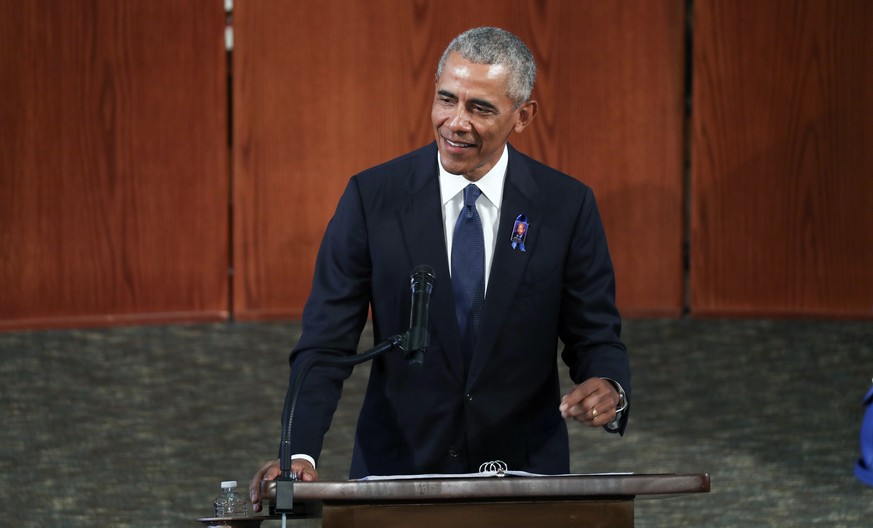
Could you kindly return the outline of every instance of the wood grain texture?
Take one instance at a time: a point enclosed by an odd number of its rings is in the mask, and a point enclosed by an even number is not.
[[[629,3],[524,0],[465,2],[389,1],[258,2],[238,0],[235,4],[234,107],[235,307],[238,318],[297,317],[308,294],[318,242],[350,175],[433,140],[429,116],[436,62],[448,42],[461,31],[479,25],[497,25],[513,31],[529,44],[539,63],[539,75],[535,95],[542,106],[533,126],[510,141],[525,152],[592,185],[598,197],[617,271],[619,305],[626,314],[680,314],[683,293],[681,252],[682,232],[683,65],[684,3],[676,0]]]
[[[171,0],[81,0],[58,2],[21,2],[1,0],[0,46],[2,138],[0,142],[0,328],[59,326],[227,317],[229,288],[227,284],[228,226],[226,65],[223,47],[223,2],[178,2]]]
[[[691,312],[701,315],[873,317],[873,73],[873,3],[867,1],[789,0],[773,1],[733,0],[695,3],[693,98]]]
[[[589,500],[565,502],[555,501],[535,501],[491,503],[429,504],[396,505],[386,504],[364,506],[352,505],[325,505],[322,516],[322,528],[367,528],[377,526],[402,526],[422,528],[441,528],[449,525],[458,528],[494,528],[540,526],[547,526],[551,528],[582,528],[595,526],[599,528],[632,528],[634,524],[634,500]]]

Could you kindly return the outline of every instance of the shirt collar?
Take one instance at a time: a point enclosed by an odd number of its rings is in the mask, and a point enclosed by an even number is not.
[[[508,150],[504,144],[503,151],[498,161],[491,170],[475,183],[490,202],[499,210],[502,202],[503,189],[508,163]],[[439,181],[443,207],[471,182],[462,176],[449,173],[442,166],[439,152],[437,152],[439,173]]]

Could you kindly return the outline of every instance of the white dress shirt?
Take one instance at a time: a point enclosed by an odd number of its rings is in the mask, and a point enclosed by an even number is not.
[[[503,190],[508,163],[508,149],[504,146],[501,156],[495,166],[479,180],[475,182],[471,182],[462,176],[449,173],[443,167],[438,153],[439,180],[448,263],[451,263],[452,242],[455,224],[463,206],[463,189],[471,183],[475,183],[483,194],[476,200],[476,206],[482,223],[485,255],[485,273],[486,295],[492,260],[496,244]]]

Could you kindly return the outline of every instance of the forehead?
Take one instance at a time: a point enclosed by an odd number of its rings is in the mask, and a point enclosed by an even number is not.
[[[446,60],[441,77],[437,81],[438,88],[452,90],[458,89],[491,92],[495,95],[505,95],[505,91],[508,74],[507,68],[500,64],[480,64],[469,61],[456,53],[452,53]]]

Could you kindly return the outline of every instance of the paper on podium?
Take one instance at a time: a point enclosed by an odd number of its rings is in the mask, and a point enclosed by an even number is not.
[[[356,480],[363,481],[397,480],[428,479],[478,478],[507,477],[574,477],[607,476],[632,475],[634,474],[631,472],[599,473],[575,474],[539,474],[522,471],[506,470],[491,470],[491,471],[457,474],[424,474],[402,475],[372,475]]]
[[[368,476],[357,480],[364,481],[393,480],[428,479],[476,478],[504,477],[508,476],[513,477],[575,477],[599,475],[629,475],[633,473],[610,473],[588,474],[565,474],[551,475],[531,473],[524,471],[510,470],[507,464],[501,460],[496,460],[481,464],[478,472],[457,474],[424,474],[402,475],[392,475],[382,476],[378,475]]]
[[[512,471],[508,470],[502,471],[495,471],[454,474],[424,474],[402,475],[371,475],[357,480],[364,481],[391,480],[431,479],[471,478],[500,477],[508,476],[527,477],[541,477],[548,476],[520,471]],[[558,475],[548,475],[552,477]]]

